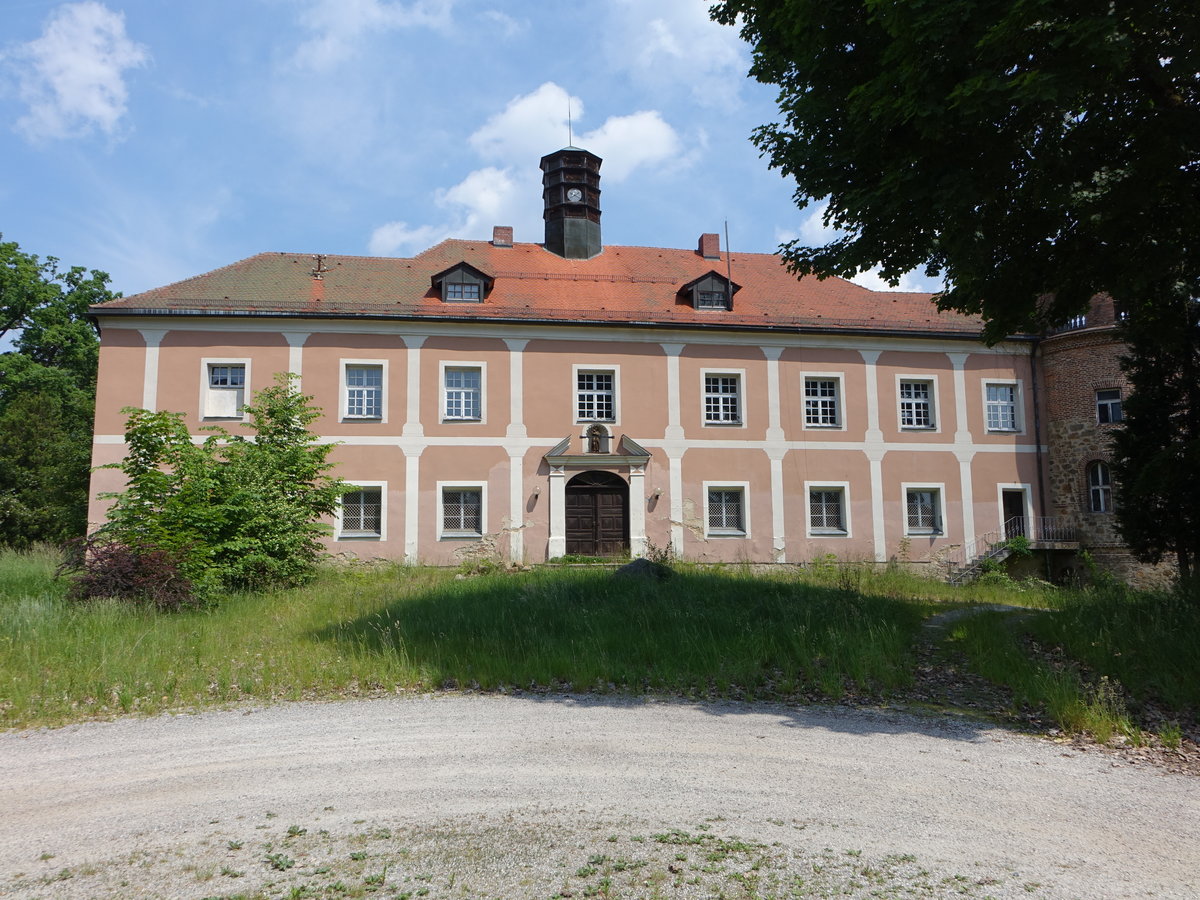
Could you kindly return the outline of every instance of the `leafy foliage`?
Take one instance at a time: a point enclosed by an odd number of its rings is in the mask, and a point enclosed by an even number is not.
[[[24,549],[38,541],[64,541],[85,531],[98,342],[95,327],[86,319],[87,306],[113,298],[106,274],[77,267],[60,273],[57,260],[23,253],[15,242],[0,242],[0,338],[16,330],[15,352],[0,353],[0,543]]]
[[[292,384],[293,375],[279,374],[275,385],[256,393],[254,403],[247,408],[251,439],[216,428],[201,444],[194,444],[180,413],[127,409],[127,456],[119,466],[127,478],[126,491],[116,495],[103,536],[136,547],[155,547],[179,559],[183,572],[205,593],[217,587],[257,589],[302,583],[310,578],[323,548],[318,538],[328,529],[320,520],[333,512],[344,489],[340,481],[327,475],[332,444],[319,444],[308,426],[320,413]]]
[[[1119,487],[1114,510],[1123,540],[1142,561],[1158,562],[1167,554],[1174,554],[1184,579],[1193,574],[1200,559],[1200,426],[1200,303],[1177,290],[1172,303],[1161,297],[1159,305],[1127,320],[1123,331],[1131,353],[1124,364],[1133,389],[1124,402],[1124,426],[1114,434],[1114,473]]]
[[[1094,294],[1106,291],[1122,303],[1156,302],[1164,277],[1196,287],[1200,273],[1200,244],[1194,238],[1200,212],[1200,19],[1194,3],[1158,0],[1111,4],[1056,0],[922,0],[721,0],[711,10],[716,21],[737,25],[753,47],[752,76],[779,87],[781,122],[760,126],[753,138],[772,166],[795,178],[797,205],[828,197],[826,221],[844,234],[824,248],[790,242],[783,252],[797,273],[848,276],[877,265],[893,283],[914,267],[947,278],[940,306],[984,315],[989,339],[1062,321],[1083,309]]]

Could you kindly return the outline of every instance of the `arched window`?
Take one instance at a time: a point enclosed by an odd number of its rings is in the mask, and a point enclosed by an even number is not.
[[[1087,479],[1089,495],[1089,508],[1092,513],[1112,513],[1112,493],[1110,472],[1107,463],[1100,461],[1094,461],[1087,466]]]

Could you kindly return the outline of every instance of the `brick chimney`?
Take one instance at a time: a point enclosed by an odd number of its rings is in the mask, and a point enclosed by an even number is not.
[[[496,247],[513,247],[513,226],[494,226],[492,244]]]
[[[701,234],[699,239],[698,250],[699,255],[706,259],[720,259],[720,238],[718,234],[712,233]]]

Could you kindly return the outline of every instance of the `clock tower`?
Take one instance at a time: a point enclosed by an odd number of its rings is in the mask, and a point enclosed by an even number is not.
[[[600,222],[600,174],[601,158],[586,150],[574,147],[568,147],[542,157],[540,164],[543,174],[543,193],[546,249],[562,257],[570,259],[589,259],[602,253]]]

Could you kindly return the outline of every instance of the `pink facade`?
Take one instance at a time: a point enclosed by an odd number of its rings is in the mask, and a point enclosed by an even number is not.
[[[315,426],[325,439],[336,442],[336,475],[379,494],[380,526],[363,535],[339,528],[329,541],[330,551],[441,564],[455,563],[486,536],[504,558],[536,562],[567,553],[565,526],[553,513],[565,503],[569,479],[587,470],[614,473],[628,486],[625,540],[635,555],[651,543],[693,560],[804,561],[821,554],[882,561],[906,550],[914,560],[1000,527],[1002,486],[1024,492],[1029,515],[1036,509],[1039,459],[1033,426],[1031,360],[1025,346],[986,348],[970,340],[723,333],[718,326],[694,335],[646,329],[633,334],[592,325],[517,330],[507,324],[477,324],[465,336],[457,323],[297,321],[230,322],[227,331],[214,331],[210,322],[184,315],[165,320],[123,316],[104,319],[95,462],[119,461],[123,452],[120,407],[146,405],[183,412],[194,431],[211,422],[238,431],[239,417],[205,415],[212,367],[244,366],[246,399],[281,371],[295,371],[325,413]],[[379,374],[377,415],[353,415],[348,409],[347,369],[369,368]],[[611,375],[611,416],[579,418],[580,373]],[[470,491],[479,503],[479,530],[445,528],[445,491]],[[1014,385],[1017,399],[1003,430],[988,427],[988,385]],[[468,373],[476,415],[460,417],[449,397],[456,373]],[[728,421],[710,421],[711,377],[727,378]],[[921,424],[904,426],[902,389],[920,384]],[[816,382],[830,389],[817,422],[808,396]],[[97,472],[95,492],[120,487],[111,469]],[[647,455],[625,460],[617,445],[627,436]],[[587,428],[600,423],[606,446],[588,450]],[[910,516],[916,490],[924,492],[926,520]],[[728,508],[725,522],[713,515],[714,491]],[[101,522],[105,504],[95,500],[91,520]],[[569,447],[546,458],[565,437]]]
[[[880,561],[903,555],[917,561],[996,529],[1013,516],[1042,513],[1036,364],[1025,339],[985,348],[977,320],[937,312],[927,295],[878,293],[836,279],[795,281],[771,254],[722,254],[716,235],[703,235],[695,251],[600,245],[598,191],[558,190],[573,183],[598,185],[599,159],[571,147],[547,157],[547,241],[515,244],[503,228],[492,242],[448,240],[409,260],[265,253],[197,278],[93,308],[102,330],[94,460],[98,466],[123,457],[123,406],[181,411],[196,434],[207,423],[242,429],[241,406],[280,372],[296,373],[323,413],[315,428],[334,443],[335,474],[353,485],[328,541],[331,552],[448,565],[476,552],[531,563],[565,555],[616,555],[669,547],[682,558],[713,561],[801,562],[823,555]],[[121,487],[114,471],[102,469],[94,477],[91,521],[102,522],[106,504],[95,495]]]

